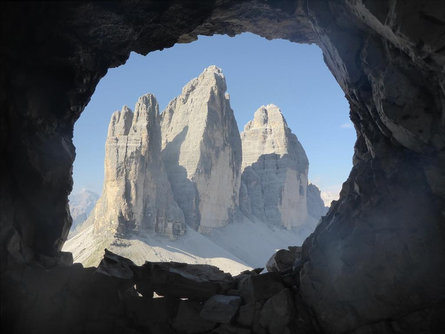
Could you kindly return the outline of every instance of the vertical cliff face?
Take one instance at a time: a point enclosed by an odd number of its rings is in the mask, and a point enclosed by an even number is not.
[[[289,229],[304,225],[308,219],[307,200],[308,170],[308,160],[304,150],[297,138],[290,130],[279,108],[274,105],[261,106],[255,113],[254,119],[246,125],[241,135],[243,152],[241,198],[241,209],[247,216],[252,216],[275,225],[281,225]]]
[[[177,203],[182,208],[187,224],[195,229],[205,233],[214,228],[222,227],[232,220],[232,216],[238,206],[241,159],[241,142],[235,119],[229,102],[224,75],[220,69],[215,66],[210,66],[198,77],[189,82],[182,90],[182,94],[170,102],[161,115],[162,141],[162,155]]]
[[[95,233],[115,233],[124,234],[145,230],[150,230],[173,237],[184,233],[184,218],[182,212],[174,201],[169,182],[163,166],[160,154],[161,140],[158,105],[153,95],[148,94],[139,98],[136,104],[134,113],[126,106],[113,114],[110,123],[106,142],[105,163],[105,177],[103,193],[86,225],[93,224]]]
[[[329,208],[325,206],[324,202],[321,197],[321,192],[317,186],[311,183],[310,183],[307,188],[307,207],[309,216],[313,217],[318,220],[322,216],[323,216],[327,213],[328,209]]]

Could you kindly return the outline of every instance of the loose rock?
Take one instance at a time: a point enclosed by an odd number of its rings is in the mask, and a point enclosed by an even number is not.
[[[223,272],[216,267],[208,265],[194,265],[174,262],[166,263],[161,262],[157,263],[146,262],[142,267],[145,270],[140,272],[146,276],[139,279],[145,279],[149,281],[153,290],[158,294],[164,296],[170,296],[180,298],[188,298],[192,300],[204,301],[216,294],[229,290],[233,286],[234,282],[231,275]]]
[[[202,318],[212,321],[222,323],[229,323],[233,318],[238,310],[241,303],[241,298],[237,296],[214,295],[210,299],[206,301],[202,310],[200,314]]]
[[[215,321],[210,321],[200,316],[200,312],[203,306],[200,303],[192,301],[180,301],[179,307],[177,315],[172,325],[175,330],[182,333],[183,332],[188,334],[205,332],[213,329],[216,325]]]

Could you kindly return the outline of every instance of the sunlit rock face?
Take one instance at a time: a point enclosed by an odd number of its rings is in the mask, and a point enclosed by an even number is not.
[[[170,102],[166,109],[161,113],[162,155],[174,194],[176,201],[183,211],[187,224],[193,228],[205,233],[215,228],[221,227],[231,222],[234,213],[238,206],[238,195],[240,182],[241,144],[237,125],[230,105],[224,76],[221,70],[215,66],[210,66],[198,77],[189,82],[182,90],[182,94]]]
[[[289,229],[301,227],[307,223],[309,219],[307,207],[308,160],[304,150],[297,138],[290,130],[279,108],[274,105],[261,106],[255,113],[253,120],[247,123],[241,135],[243,155],[242,170],[242,194],[241,209],[246,215],[255,217],[276,226],[282,226]]]
[[[184,230],[184,218],[181,210],[175,202],[161,158],[160,148],[161,140],[158,105],[153,95],[148,94],[139,98],[136,104],[134,112],[125,106],[113,114],[109,126],[105,154],[105,176],[103,193],[90,217],[85,224],[87,226],[93,224],[95,234],[117,234],[125,236],[132,232],[151,231],[173,237],[183,234]]]

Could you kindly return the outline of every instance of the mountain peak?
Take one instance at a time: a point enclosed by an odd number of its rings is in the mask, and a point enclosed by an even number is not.
[[[220,74],[222,75],[223,73],[221,68],[215,65],[212,65],[208,66],[208,67],[204,69],[203,73],[211,72],[213,73]]]
[[[244,130],[241,135],[243,146],[243,168],[256,162],[262,154],[276,154],[280,156],[288,155],[298,162],[298,169],[302,171],[307,169],[308,162],[304,150],[296,137],[287,126],[287,123],[279,107],[273,104],[268,104],[257,109],[252,120],[245,125]]]
[[[285,119],[279,107],[273,104],[269,104],[265,106],[264,105],[257,109],[257,111],[255,112],[253,121],[246,124],[244,131],[254,128],[287,128],[287,124]]]
[[[221,69],[213,65],[208,67],[196,78],[191,80],[182,90],[182,94],[171,101],[161,115],[162,153],[163,157],[175,197],[179,205],[183,210],[187,224],[205,233],[211,229],[223,226],[230,222],[238,204],[238,194],[240,178],[239,170],[241,162],[241,143],[237,125],[226,91],[226,83]],[[217,190],[219,196],[213,196]]]

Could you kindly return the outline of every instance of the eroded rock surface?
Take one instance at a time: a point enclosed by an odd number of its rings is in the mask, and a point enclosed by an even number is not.
[[[224,76],[221,70],[215,66],[210,66],[198,77],[189,82],[182,90],[182,94],[170,102],[161,115],[162,141],[162,155],[176,200],[183,211],[187,224],[193,228],[205,233],[215,228],[221,227],[232,221],[233,214],[238,207],[241,157],[241,144],[236,122],[230,105]]]
[[[313,326],[310,318],[302,312],[297,322],[295,316],[297,308],[301,309],[303,304],[297,304],[294,300],[292,291],[296,291],[298,282],[295,278],[290,280],[282,273],[271,273],[259,274],[260,270],[246,271],[235,277],[222,272],[213,266],[158,262],[148,262],[139,268],[126,258],[116,255],[106,250],[105,256],[97,270],[99,274],[106,276],[111,280],[116,280],[120,291],[127,300],[125,307],[126,311],[138,310],[133,319],[135,327],[146,329],[153,326],[153,320],[147,323],[142,311],[151,312],[152,308],[162,306],[163,315],[157,319],[157,325],[164,330],[171,325],[176,332],[195,333],[290,333],[303,329],[308,333],[318,333],[317,328]],[[153,298],[153,290],[160,296],[160,298]]]
[[[308,215],[318,220],[321,216],[323,216],[327,213],[328,209],[329,208],[325,206],[323,199],[321,197],[321,193],[319,189],[315,184],[309,183],[307,187],[307,205]]]
[[[261,106],[255,113],[253,120],[246,124],[241,135],[243,151],[241,209],[247,216],[253,216],[268,223],[290,229],[300,227],[306,224],[309,218],[307,208],[308,160],[304,150],[297,138],[290,130],[279,108],[274,105]]]
[[[281,249],[271,256],[271,258],[267,261],[266,266],[267,271],[272,272],[288,272],[294,269],[297,260],[301,258],[301,251],[302,253],[301,247],[293,246],[289,246],[288,249]]]
[[[105,176],[103,192],[85,226],[94,225],[94,232],[99,235],[116,235],[127,236],[133,232],[151,231],[174,238],[184,233],[185,229],[183,213],[174,200],[173,195],[161,157],[161,137],[158,105],[154,95],[148,94],[139,98],[134,112],[125,106],[113,114],[109,126],[105,154]]]

